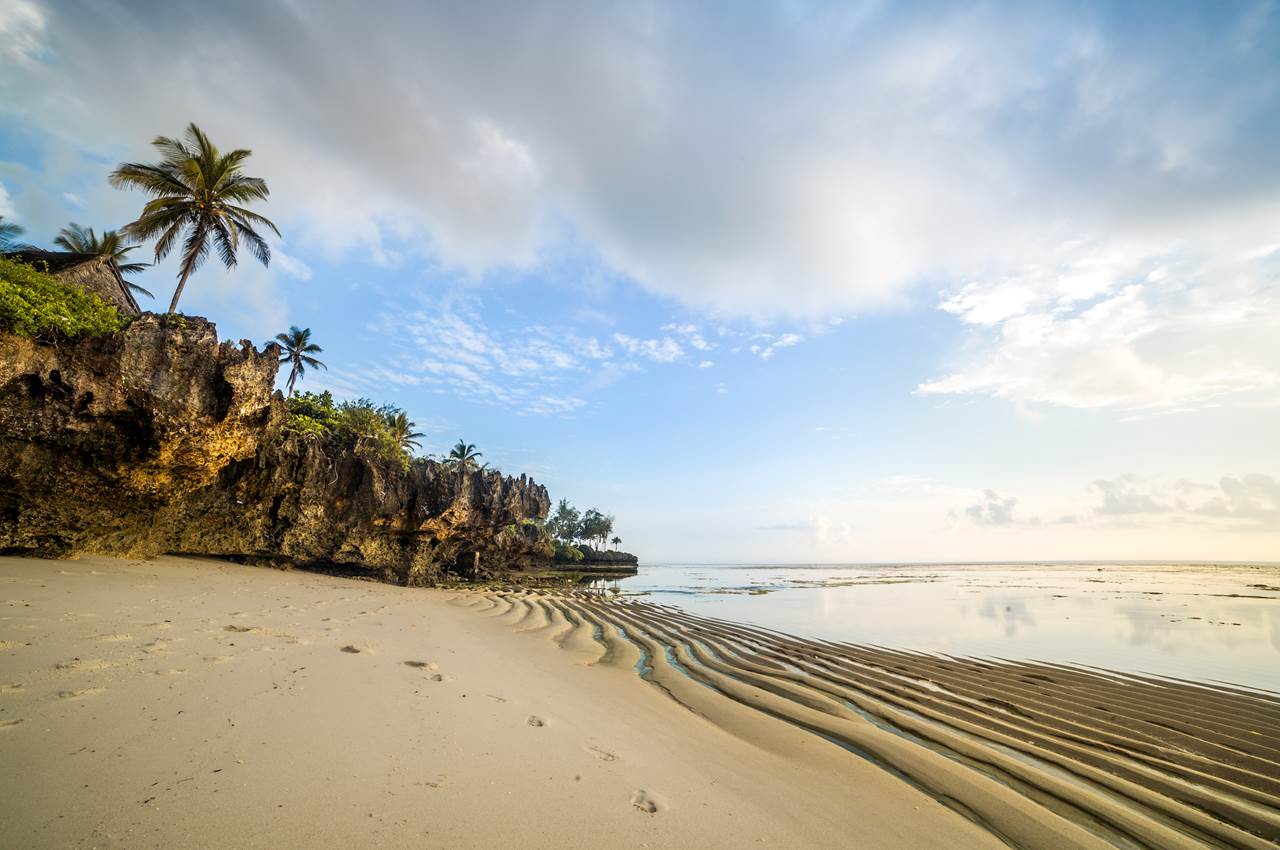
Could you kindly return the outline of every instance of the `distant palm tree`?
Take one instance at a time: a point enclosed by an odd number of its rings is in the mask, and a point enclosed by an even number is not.
[[[482,457],[482,453],[475,451],[475,445],[467,443],[461,439],[454,446],[445,462],[449,466],[455,470],[484,469],[488,464],[478,464],[478,458]]]
[[[615,549],[616,550],[620,545],[622,541],[620,537],[614,536],[611,541]]]
[[[0,216],[0,250],[7,250],[20,247],[16,240],[25,232],[24,228],[14,222],[6,221],[3,216]]]
[[[411,447],[420,448],[420,444],[416,439],[425,435],[412,430],[415,423],[409,420],[407,414],[403,411],[397,411],[387,417],[387,425],[392,437],[400,447],[406,451]]]
[[[121,188],[138,188],[152,196],[138,220],[123,228],[124,235],[141,241],[156,238],[155,257],[157,263],[170,253],[179,235],[185,235],[176,289],[168,312],[174,313],[189,276],[205,261],[212,246],[217,248],[219,258],[228,269],[235,266],[241,239],[264,266],[270,263],[270,249],[254,225],[279,233],[272,221],[237,204],[266,199],[270,193],[264,180],[242,174],[241,167],[252,151],[239,148],[223,155],[194,123],[190,123],[182,140],[160,136],[151,143],[164,157],[158,164],[123,163],[108,177],[112,185]]]
[[[317,345],[310,342],[311,328],[300,329],[296,326],[291,326],[289,333],[279,333],[274,340],[283,348],[278,362],[291,364],[290,374],[287,384],[289,397],[293,395],[295,381],[304,375],[306,366],[328,369],[326,365],[310,355],[324,351]]]
[[[129,245],[117,230],[106,230],[100,239],[91,227],[87,228],[73,222],[61,229],[54,241],[55,245],[73,253],[92,254],[109,258],[114,267],[121,275],[137,273],[149,267],[148,263],[130,262],[126,254],[136,248],[136,245]],[[152,293],[139,285],[124,278],[125,284],[134,292],[153,297]]]

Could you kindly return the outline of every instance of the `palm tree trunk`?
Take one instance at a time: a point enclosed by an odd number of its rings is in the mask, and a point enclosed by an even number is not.
[[[172,299],[168,312],[170,314],[176,313],[177,305],[191,271],[191,269],[184,264],[184,268],[179,280],[179,282]]]

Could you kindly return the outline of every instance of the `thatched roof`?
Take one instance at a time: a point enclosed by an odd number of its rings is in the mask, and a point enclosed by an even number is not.
[[[88,253],[54,252],[31,248],[4,253],[5,257],[29,264],[38,269],[47,271],[65,282],[77,285],[98,296],[128,315],[138,315],[141,310],[115,264],[107,257]]]

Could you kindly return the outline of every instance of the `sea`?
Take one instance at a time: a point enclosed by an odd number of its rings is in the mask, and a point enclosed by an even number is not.
[[[598,590],[679,607],[694,614],[749,624],[807,638],[946,655],[1055,663],[1280,693],[1280,564],[1100,562],[1082,563],[1042,562],[1038,563],[892,564],[642,564],[638,576],[597,584]]]

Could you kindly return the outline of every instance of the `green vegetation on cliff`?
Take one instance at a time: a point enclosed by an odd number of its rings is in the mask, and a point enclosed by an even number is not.
[[[389,404],[378,405],[365,398],[335,404],[330,391],[320,393],[304,392],[290,396],[287,400],[289,415],[287,430],[315,439],[322,439],[367,458],[380,458],[407,467],[410,460],[409,447],[417,445],[415,438],[422,435],[412,431],[413,424],[401,410]]]
[[[20,336],[51,340],[106,335],[121,330],[128,321],[113,307],[98,297],[76,286],[63,283],[53,276],[24,263],[0,257],[0,328]]]

